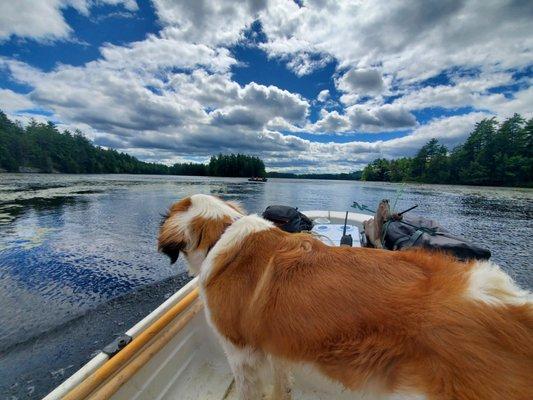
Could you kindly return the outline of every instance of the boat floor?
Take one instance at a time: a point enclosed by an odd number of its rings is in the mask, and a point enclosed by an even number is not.
[[[234,381],[229,369],[221,370],[220,365],[214,364],[204,360],[195,360],[190,366],[190,370],[180,379],[174,382],[162,399],[168,400],[173,399],[195,400],[199,399],[212,400],[240,400],[236,392]],[[307,388],[303,388],[296,385],[292,387],[292,400],[315,400],[348,399],[360,399],[353,393],[350,394],[346,393],[342,394],[338,393],[332,396],[332,392],[324,392]],[[262,399],[266,400],[270,398],[269,394],[271,390],[267,385]],[[370,400],[366,396],[365,399]]]
[[[205,319],[204,313],[200,312],[188,325],[186,329],[180,332],[123,386],[111,397],[114,400],[237,400],[232,374],[225,356],[219,343]],[[292,400],[302,400],[361,399],[370,400],[374,397],[361,397],[346,391],[341,387],[304,368],[298,368],[293,371]],[[265,393],[270,391],[267,385]]]

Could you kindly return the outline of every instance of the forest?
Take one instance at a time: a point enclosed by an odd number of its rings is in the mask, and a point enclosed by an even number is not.
[[[361,180],[362,171],[356,171],[348,173],[318,173],[300,174],[281,172],[277,172],[273,171],[271,172],[267,172],[267,177],[278,178],[303,179],[314,179],[337,180]]]
[[[361,179],[366,181],[413,182],[452,184],[533,187],[533,118],[527,121],[517,114],[499,124],[495,118],[485,119],[479,122],[464,143],[451,150],[439,143],[437,139],[432,139],[420,149],[414,157],[407,157],[389,160],[384,158],[376,159],[363,169]]]
[[[321,173],[299,174],[271,171],[267,173],[263,161],[258,157],[241,154],[220,154],[211,157],[208,164],[196,163],[179,163],[169,166],[163,164],[145,162],[125,153],[96,146],[79,131],[72,132],[66,131],[60,132],[52,122],[40,123],[33,121],[24,127],[18,122],[12,121],[0,110],[0,171],[16,172],[20,171],[70,173],[119,173],[237,177],[266,176],[276,178],[356,180],[396,182],[412,182],[454,184],[533,187],[533,118],[527,121],[517,114],[500,123],[495,118],[485,119],[477,124],[464,143],[450,150],[433,138],[419,150],[414,157],[391,159],[379,158],[368,164],[363,170],[349,173]]]
[[[144,162],[130,155],[111,149],[105,149],[94,145],[79,130],[72,133],[68,131],[60,132],[52,122],[42,123],[32,121],[24,128],[20,123],[12,121],[0,110],[0,170],[11,172],[27,171],[49,173],[119,173],[142,174],[183,175],[208,176],[232,176],[236,177],[265,176],[265,166],[262,160],[257,157],[240,154],[219,155],[213,156],[208,164],[194,163],[179,163],[169,166],[163,164]]]

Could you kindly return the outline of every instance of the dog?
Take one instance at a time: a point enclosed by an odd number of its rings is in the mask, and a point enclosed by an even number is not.
[[[291,396],[287,365],[307,365],[351,391],[370,390],[379,397],[471,400],[484,399],[533,400],[533,305],[531,293],[521,289],[496,265],[488,261],[461,263],[447,255],[420,250],[397,251],[363,248],[330,247],[306,233],[288,234],[257,215],[248,215],[236,204],[211,196],[198,194],[185,198],[172,206],[160,229],[158,245],[160,251],[168,255],[173,263],[183,253],[192,274],[197,275],[208,321],[219,337],[234,375],[237,392],[241,399],[253,400],[262,398],[258,388],[258,369],[266,358],[274,360],[274,398],[288,400]]]

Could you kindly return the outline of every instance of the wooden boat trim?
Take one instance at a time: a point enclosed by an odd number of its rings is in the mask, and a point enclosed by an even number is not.
[[[173,319],[187,308],[198,298],[199,289],[196,287],[181,300],[165,313],[131,342],[115,355],[64,396],[62,400],[79,400],[84,399],[97,387],[117,371],[142,349],[141,348],[145,345],[173,320]]]
[[[108,399],[120,389],[134,375],[162,349],[180,331],[186,326],[189,322],[203,307],[201,300],[196,300],[194,304],[177,319],[173,320],[155,339],[140,351],[140,353],[95,391],[87,400],[104,400]]]
[[[194,278],[173,295],[164,302],[151,313],[128,330],[126,334],[133,338],[132,342],[129,344],[113,358],[102,352],[98,353],[97,355],[70,377],[46,396],[42,400],[57,400],[67,398],[66,395],[74,389],[81,385],[99,369],[109,361],[113,360],[128,347],[132,345],[142,333],[146,331],[171,310],[176,311],[175,307],[183,301],[188,295],[193,294],[187,300],[188,305],[198,297],[198,291],[197,278]],[[172,320],[171,318],[167,323]]]

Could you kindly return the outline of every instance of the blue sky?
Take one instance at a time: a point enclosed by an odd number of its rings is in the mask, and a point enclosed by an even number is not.
[[[262,156],[270,169],[301,172],[355,170],[377,157],[395,157],[410,155],[433,136],[451,148],[463,141],[476,122],[488,117],[505,118],[516,112],[532,118],[533,93],[531,88],[533,35],[529,24],[533,16],[533,5],[526,1],[374,1],[370,2],[321,0],[296,2],[289,0],[210,1],[160,0],[23,0],[0,4],[0,109],[25,124],[31,119],[54,121],[61,129],[79,129],[98,145],[113,147],[146,160],[170,163],[180,161],[205,161],[212,153],[237,151]]]

